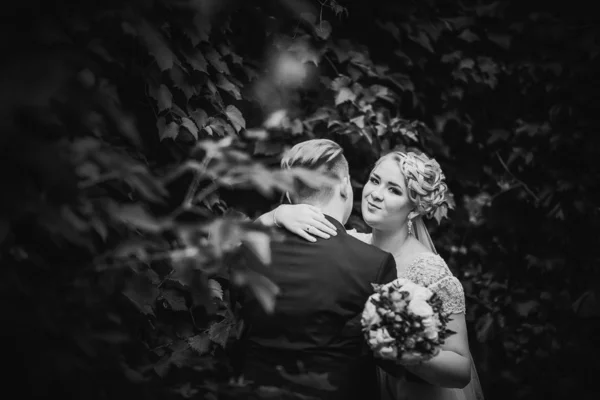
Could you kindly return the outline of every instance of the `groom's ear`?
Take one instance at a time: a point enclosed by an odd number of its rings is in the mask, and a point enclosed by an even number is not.
[[[350,180],[348,176],[347,176],[342,179],[342,181],[340,185],[340,194],[343,199],[347,199],[350,195],[350,188],[351,190],[350,184]]]

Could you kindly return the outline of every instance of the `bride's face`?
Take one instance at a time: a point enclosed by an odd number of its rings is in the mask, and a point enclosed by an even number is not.
[[[390,157],[380,162],[371,173],[368,180],[363,189],[361,207],[363,219],[370,227],[381,230],[398,229],[407,222],[408,215],[413,207],[410,200],[407,195],[407,190],[404,177],[396,160]]]

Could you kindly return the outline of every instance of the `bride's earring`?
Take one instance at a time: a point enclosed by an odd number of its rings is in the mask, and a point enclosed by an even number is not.
[[[413,226],[412,219],[409,219],[407,224],[408,226],[408,235],[411,236],[413,235]]]

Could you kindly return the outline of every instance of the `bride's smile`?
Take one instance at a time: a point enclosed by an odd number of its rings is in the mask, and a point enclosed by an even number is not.
[[[370,201],[368,199],[367,202],[368,210],[371,211],[379,210],[382,208],[378,206],[377,206]]]
[[[393,160],[388,158],[383,160],[375,167],[363,189],[362,196],[362,206],[361,206],[363,217],[366,223],[373,228],[385,229],[387,227],[398,227],[405,223],[411,208],[410,200],[406,194],[406,186],[403,176],[397,163]]]

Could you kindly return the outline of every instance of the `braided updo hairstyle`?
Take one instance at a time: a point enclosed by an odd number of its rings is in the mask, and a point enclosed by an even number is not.
[[[446,200],[446,193],[448,189],[445,178],[440,166],[436,160],[425,155],[412,152],[401,152],[395,151],[382,157],[377,161],[376,166],[389,157],[397,161],[405,180],[409,198],[415,207],[409,218],[413,218],[417,216],[425,216],[432,219],[437,209],[442,206],[447,207]]]

